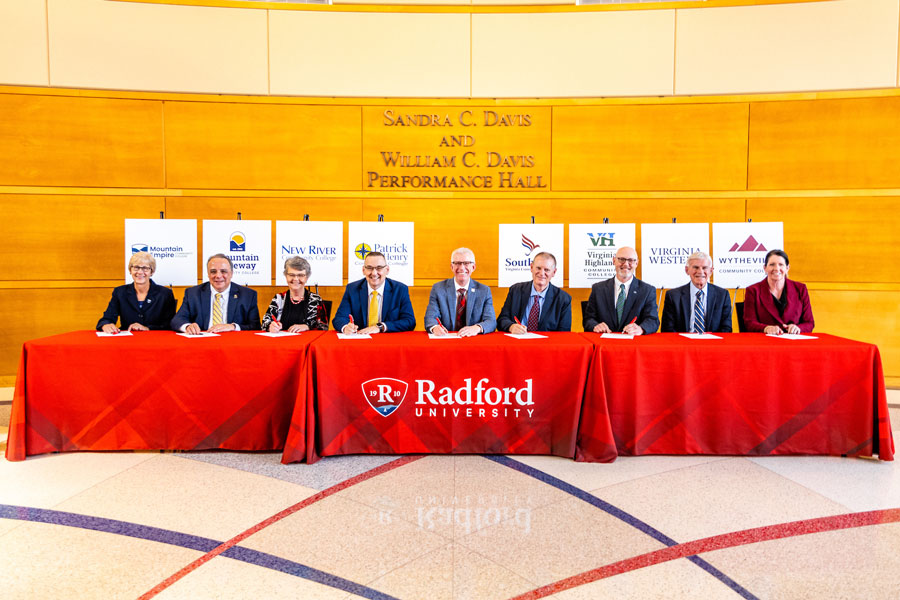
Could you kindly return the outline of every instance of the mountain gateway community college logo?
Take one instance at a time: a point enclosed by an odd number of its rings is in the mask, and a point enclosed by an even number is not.
[[[361,386],[364,396],[369,405],[385,418],[397,410],[405,398],[407,392],[408,386],[406,382],[392,378],[382,377],[368,380],[362,383]]]
[[[242,252],[246,250],[246,238],[242,232],[236,231],[231,234],[230,239],[230,251],[235,252]]]

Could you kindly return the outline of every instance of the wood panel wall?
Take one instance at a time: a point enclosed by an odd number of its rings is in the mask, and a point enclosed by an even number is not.
[[[167,95],[0,87],[0,240],[0,382],[14,378],[22,343],[27,339],[94,326],[122,272],[123,218],[235,218],[258,219],[373,220],[382,213],[386,220],[416,222],[416,283],[411,294],[420,328],[431,284],[449,275],[449,251],[461,245],[472,247],[478,258],[476,278],[494,287],[498,311],[507,291],[497,288],[497,224],[505,222],[571,223],[603,221],[630,222],[782,220],[794,278],[810,286],[818,330],[879,344],[889,382],[900,383],[900,150],[900,94],[888,90],[824,95],[699,98],[689,102],[683,99],[501,101],[391,100],[383,105],[408,104],[458,111],[460,106],[537,107],[551,115],[550,187],[540,191],[367,191],[363,186],[363,112],[381,104],[377,101]],[[280,275],[259,291],[261,310],[282,283]],[[581,323],[579,300],[587,300],[588,290],[570,290],[576,302],[573,323]],[[342,287],[320,289],[325,298],[339,303]]]

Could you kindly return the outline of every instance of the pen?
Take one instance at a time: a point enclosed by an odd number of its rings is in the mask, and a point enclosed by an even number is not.
[[[436,321],[439,327],[446,329],[442,324],[439,318],[436,318]]]
[[[624,327],[623,328],[622,333],[625,333],[625,328],[626,328],[630,325],[635,323],[637,318],[636,316]]]

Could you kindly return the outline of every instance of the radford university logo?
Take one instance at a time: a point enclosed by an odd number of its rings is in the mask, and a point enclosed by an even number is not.
[[[399,408],[405,398],[409,384],[403,381],[391,378],[382,377],[368,380],[362,383],[361,385],[364,396],[369,405],[384,417],[387,417]]]

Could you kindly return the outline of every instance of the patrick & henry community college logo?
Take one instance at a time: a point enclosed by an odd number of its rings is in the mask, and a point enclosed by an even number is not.
[[[384,417],[387,417],[399,408],[405,398],[407,392],[408,386],[406,382],[392,378],[382,377],[368,380],[362,383],[361,385],[364,396],[369,405]]]
[[[357,258],[364,261],[366,255],[372,251],[371,247],[365,243],[361,243],[355,247],[354,253]]]

